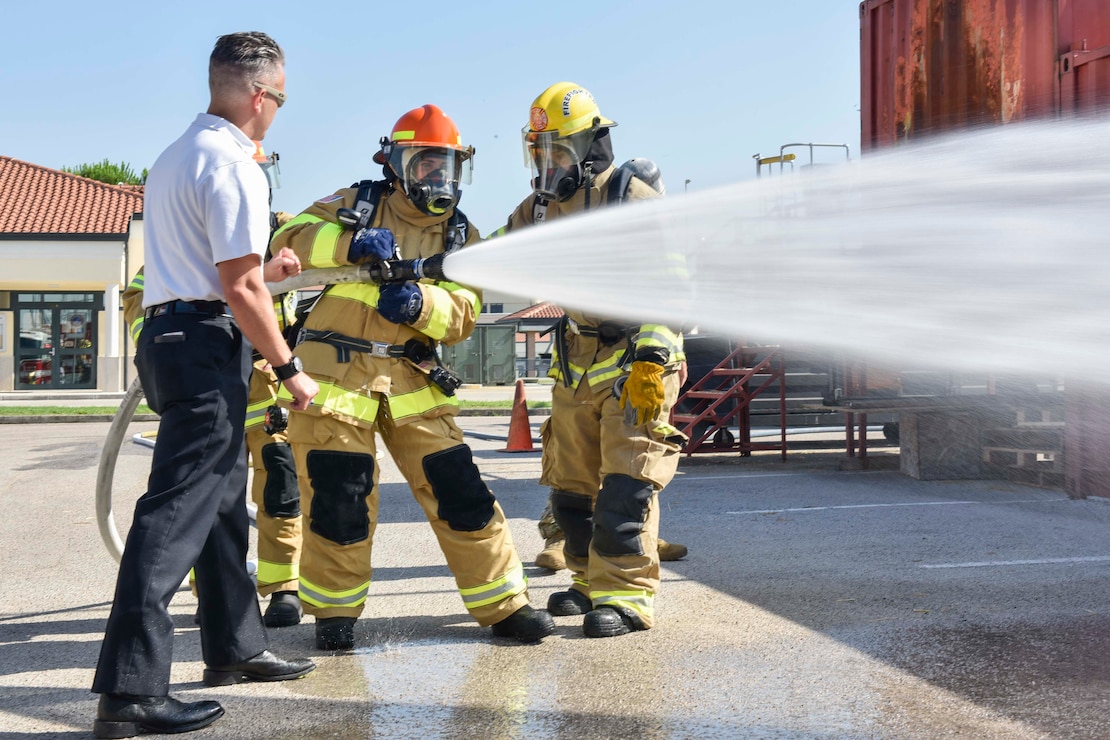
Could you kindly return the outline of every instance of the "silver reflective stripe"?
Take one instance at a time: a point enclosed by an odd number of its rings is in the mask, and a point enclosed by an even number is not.
[[[364,601],[368,593],[369,584],[344,597],[330,597],[322,594],[308,586],[302,579],[299,583],[299,589],[301,594],[307,597],[307,601],[311,603],[341,607],[347,607],[356,606]]]
[[[526,585],[522,567],[517,567],[505,576],[492,582],[487,586],[459,590],[465,605],[469,609],[500,601],[524,590]]]

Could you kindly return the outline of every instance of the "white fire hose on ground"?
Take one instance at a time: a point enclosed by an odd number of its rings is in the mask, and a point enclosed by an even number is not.
[[[118,563],[122,556],[124,544],[115,522],[113,507],[113,482],[118,458],[129,427],[145,395],[137,376],[128,388],[112,421],[102,450],[96,480],[95,503],[99,531],[106,548]],[[278,283],[266,283],[272,295],[329,284],[369,281],[373,279],[368,264],[302,271],[299,275]],[[256,508],[253,503],[248,501],[247,506],[252,523],[256,516]]]

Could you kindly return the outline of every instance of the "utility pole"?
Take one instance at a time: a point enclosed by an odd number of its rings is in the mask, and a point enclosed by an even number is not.
[[[685,179],[684,186],[684,193],[688,191],[688,187],[691,181],[691,179]]]

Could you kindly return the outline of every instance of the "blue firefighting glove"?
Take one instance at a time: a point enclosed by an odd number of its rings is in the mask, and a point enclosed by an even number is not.
[[[393,258],[398,248],[393,234],[389,229],[381,228],[364,228],[357,231],[352,239],[348,253],[348,259],[353,265],[371,261],[387,260]]]
[[[420,315],[423,305],[422,294],[419,287],[413,282],[409,282],[388,284],[380,288],[377,309],[378,313],[389,321],[399,324],[414,322]]]
[[[629,404],[635,411],[638,426],[650,421],[658,419],[661,414],[664,401],[663,365],[648,361],[635,361],[632,365],[630,374],[625,378],[620,391],[620,408],[625,409]]]

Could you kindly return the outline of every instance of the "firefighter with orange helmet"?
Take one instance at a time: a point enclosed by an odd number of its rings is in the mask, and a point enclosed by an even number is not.
[[[256,507],[258,569],[256,573],[258,595],[271,597],[262,618],[267,627],[284,627],[299,624],[303,613],[297,594],[301,533],[299,494],[291,449],[282,430],[271,430],[265,425],[267,409],[276,401],[278,382],[268,362],[256,354],[250,379],[245,431],[248,459],[252,469],[251,498]],[[137,343],[144,322],[143,293],[145,282],[144,271],[141,267],[122,295],[125,321],[132,339]],[[296,294],[290,293],[275,297],[274,308],[281,329],[293,324]],[[278,187],[278,154],[267,155],[258,142],[254,159],[266,173],[271,189]],[[271,227],[276,228],[292,217],[284,212],[271,212]]]
[[[459,412],[453,386],[437,362],[436,345],[461,342],[472,333],[482,305],[479,291],[449,281],[426,279],[398,284],[347,283],[328,286],[308,313],[297,349],[305,370],[320,384],[321,392],[307,411],[292,413],[289,428],[306,519],[299,592],[306,611],[316,616],[316,646],[325,650],[350,649],[355,645],[354,627],[370,589],[372,542],[378,519],[379,500],[375,434],[385,443],[428,519],[469,613],[482,626],[492,626],[492,634],[534,643],[555,630],[550,615],[529,605],[525,574],[500,505],[486,486],[453,418]],[[319,268],[393,258],[434,258],[479,240],[478,233],[457,208],[461,186],[469,182],[474,149],[462,145],[456,124],[433,104],[404,113],[374,159],[385,171],[385,180],[363,182],[318,200],[275,234],[274,246],[293,248],[306,268]]]
[[[551,594],[547,609],[556,616],[584,614],[583,631],[589,637],[607,637],[650,628],[654,623],[654,597],[659,589],[659,493],[674,476],[684,435],[668,423],[670,409],[677,399],[684,360],[682,337],[678,330],[659,324],[619,321],[570,309],[554,331],[552,411],[541,429],[543,448],[541,483],[551,487],[550,502],[554,518],[565,537],[564,557],[573,579],[569,589]],[[635,176],[617,193],[610,185],[617,175],[609,133],[616,123],[603,115],[591,93],[575,83],[562,82],[545,89],[534,101],[522,133],[527,162],[532,167],[534,192],[515,209],[504,228],[504,232],[602,207],[615,200],[642,200],[659,196],[656,190]]]

